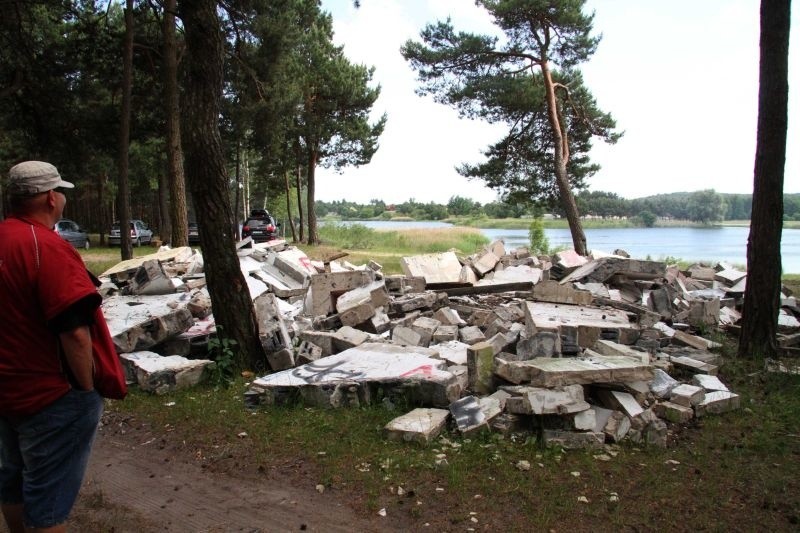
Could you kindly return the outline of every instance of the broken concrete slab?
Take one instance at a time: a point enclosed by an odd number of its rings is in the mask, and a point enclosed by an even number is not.
[[[401,315],[415,310],[428,308],[431,309],[437,305],[438,298],[435,292],[426,292],[424,293],[415,293],[395,298],[389,304],[388,309],[391,316]]]
[[[392,440],[427,444],[437,437],[445,427],[449,414],[448,410],[432,408],[417,408],[391,421],[383,428],[387,439]]]
[[[578,289],[571,283],[553,281],[553,280],[538,282],[533,289],[533,299],[540,301],[554,303],[559,303],[577,305],[590,305],[594,297],[590,291]]]
[[[437,351],[440,358],[452,365],[467,365],[467,351],[470,345],[456,340],[449,341],[431,345],[430,348]]]
[[[422,335],[417,331],[411,328],[402,326],[396,326],[392,331],[392,341],[397,344],[415,346],[423,346]]]
[[[154,253],[145,255],[120,262],[106,270],[97,277],[102,278],[109,278],[114,276],[124,280],[137,269],[146,261],[155,260],[161,262],[175,261],[184,262],[188,261],[195,252],[189,247],[178,247],[171,249],[167,248]]]
[[[499,261],[499,257],[490,250],[485,250],[472,259],[472,267],[481,278],[489,272],[495,269]]]
[[[630,280],[649,280],[663,278],[666,274],[666,266],[664,262],[653,261],[614,257],[606,257],[589,262],[572,272],[561,280],[567,282],[572,281],[595,282],[607,283],[614,275],[621,275]]]
[[[595,411],[595,424],[594,431],[598,433],[603,433],[609,441],[616,443],[621,441],[627,434],[631,427],[631,421],[623,412],[593,405],[591,409]]]
[[[640,360],[644,364],[650,364],[650,355],[646,352],[634,349],[626,345],[620,344],[609,340],[599,339],[592,347],[593,351],[602,355],[611,356],[626,356],[631,358]]]
[[[728,387],[716,376],[704,374],[696,374],[692,376],[692,383],[702,388],[706,391],[729,391]]]
[[[456,341],[458,338],[458,327],[449,325],[440,325],[435,331],[433,335],[432,342],[437,344],[440,343],[452,341]]]
[[[342,294],[336,299],[336,311],[338,312],[343,325],[350,326],[355,326],[364,322],[371,318],[375,313],[377,308],[386,306],[390,302],[390,297],[386,288],[383,280],[378,280],[361,287],[357,287]]]
[[[673,388],[674,388],[680,384],[680,382],[671,377],[668,373],[660,369],[656,368],[654,371],[654,377],[650,384],[650,389],[656,397],[663,399],[668,398]]]
[[[676,367],[692,373],[700,373],[714,376],[717,375],[718,367],[714,365],[686,356],[670,356],[669,361]]]
[[[426,317],[419,317],[411,324],[411,328],[419,334],[421,338],[420,345],[428,346],[432,340],[433,336],[437,329],[441,324],[438,320]]]
[[[600,389],[596,391],[596,395],[603,405],[612,409],[621,411],[631,418],[633,418],[641,414],[644,410],[642,407],[630,393],[619,391],[604,389]]]
[[[460,276],[462,267],[454,251],[445,253],[421,255],[401,258],[400,265],[405,275],[412,277],[423,277],[427,285],[436,284],[456,284],[460,283]]]
[[[601,449],[604,445],[604,434],[591,431],[587,432],[546,429],[542,433],[542,440],[546,446],[560,446],[565,449]]]
[[[542,278],[542,269],[525,265],[506,267],[502,270],[491,273],[476,283],[479,286],[498,284],[517,283],[530,283],[534,285],[540,282]]]
[[[517,360],[528,360],[540,357],[558,357],[561,353],[561,336],[554,332],[546,331],[542,331],[519,340],[516,346]]]
[[[194,320],[187,306],[191,298],[189,293],[153,296],[113,296],[106,299],[101,306],[117,351],[121,353],[147,349],[171,337],[176,336],[194,326]]]
[[[690,408],[702,401],[705,395],[705,390],[701,387],[688,384],[680,384],[672,389],[670,396],[670,402],[679,405]]]
[[[462,319],[457,311],[449,307],[442,307],[433,314],[433,318],[437,320],[444,325],[451,325],[459,327],[466,326],[466,322]]]
[[[611,339],[623,344],[633,344],[638,337],[639,329],[635,324],[631,324],[626,313],[613,309],[603,309],[563,304],[556,304],[541,302],[523,302],[526,330],[530,336],[540,331],[550,331],[562,334],[562,328],[574,328],[577,332],[577,342],[581,348],[588,348],[601,338]]]
[[[374,281],[375,272],[369,270],[364,271],[353,271],[322,273],[311,276],[310,285],[306,297],[305,313],[310,316],[325,316],[333,312],[336,299],[341,295],[351,290],[368,285]]]
[[[467,364],[469,371],[469,386],[471,391],[478,394],[491,394],[495,389],[493,376],[494,358],[496,351],[493,345],[485,341],[474,344],[468,347],[467,352]]]
[[[142,390],[161,395],[174,390],[195,386],[203,380],[205,369],[214,363],[210,360],[200,359],[189,359],[176,355],[152,357],[152,352],[135,352],[133,353],[119,355],[126,366],[131,365],[135,368],[136,382]]]
[[[474,396],[465,396],[450,404],[449,409],[456,423],[458,429],[462,434],[466,435],[478,432],[482,430],[488,429],[488,424],[487,419],[480,405],[478,398]]]
[[[167,276],[161,263],[157,260],[151,259],[143,262],[136,270],[131,279],[127,288],[127,292],[132,295],[157,295],[170,294],[176,292],[176,288],[172,278]]]
[[[500,389],[512,395],[506,400],[506,409],[513,414],[560,415],[574,414],[592,408],[584,399],[583,387],[579,385],[568,385],[563,387],[553,388],[547,388],[523,386],[505,386]]]
[[[618,383],[653,379],[653,367],[626,356],[610,356],[594,355],[586,358],[537,358],[525,361],[506,361],[496,357],[495,374],[514,384],[527,383],[543,387],[553,387],[573,384]]]
[[[655,413],[658,417],[673,423],[686,423],[694,417],[694,412],[692,408],[687,406],[666,401],[668,402],[658,402],[652,407]]]
[[[366,343],[338,354],[322,358],[312,363],[262,377],[253,381],[251,387],[262,394],[262,403],[277,404],[299,400],[308,405],[323,407],[334,407],[369,404],[381,397],[400,397],[413,404],[441,407],[447,407],[460,396],[461,391],[453,374],[445,370],[446,362],[434,358],[436,352],[426,348],[374,343]]]
[[[459,330],[459,334],[461,341],[468,345],[472,345],[487,340],[483,332],[479,327],[475,326],[467,326]]]
[[[713,391],[705,394],[704,399],[694,407],[696,416],[699,417],[709,414],[718,414],[738,409],[740,404],[740,398],[737,394],[727,391]]]

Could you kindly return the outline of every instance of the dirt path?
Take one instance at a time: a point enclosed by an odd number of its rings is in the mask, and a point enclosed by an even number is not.
[[[140,432],[119,432],[105,426],[98,435],[80,499],[70,521],[70,529],[74,531],[155,532],[225,532],[322,531],[331,532],[387,530],[387,524],[378,517],[371,521],[357,515],[338,494],[328,491],[320,494],[301,472],[294,474],[276,470],[265,472],[212,472],[196,462],[186,452],[177,452],[174,447]]]

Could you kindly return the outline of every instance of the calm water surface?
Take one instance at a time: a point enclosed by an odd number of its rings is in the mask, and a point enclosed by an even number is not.
[[[746,250],[749,227],[726,227],[704,228],[628,228],[584,229],[589,248],[611,253],[616,249],[623,249],[635,258],[649,258],[656,260],[672,257],[692,261],[724,261],[744,266],[746,262]],[[782,264],[784,273],[800,273],[800,229],[783,229],[781,246]],[[503,239],[508,250],[528,244],[528,231],[524,229],[480,229],[490,240]],[[404,222],[382,221],[361,221],[357,223],[377,229],[395,229],[447,227],[451,224],[437,221],[414,221]],[[551,247],[572,247],[572,240],[568,229],[544,229]]]

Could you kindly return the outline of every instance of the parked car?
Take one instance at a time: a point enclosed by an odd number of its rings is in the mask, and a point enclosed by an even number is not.
[[[131,220],[130,223],[131,240],[134,246],[138,246],[151,243],[153,234],[152,230],[141,220]],[[120,245],[120,223],[118,221],[113,224],[109,233],[108,245]]]
[[[279,225],[271,215],[267,211],[263,210],[252,210],[251,215],[244,223],[242,229],[242,238],[251,237],[254,242],[266,242],[278,238],[278,231]]]
[[[188,244],[199,244],[200,242],[199,230],[199,226],[197,222],[188,222]]]
[[[88,250],[90,247],[90,243],[88,235],[76,222],[68,219],[60,219],[55,226],[55,231],[65,240],[71,244],[76,248],[82,248]]]

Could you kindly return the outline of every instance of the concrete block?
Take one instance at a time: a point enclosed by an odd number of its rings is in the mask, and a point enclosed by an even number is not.
[[[273,371],[280,371],[295,367],[295,361],[293,351],[287,348],[276,351],[267,351],[266,356],[268,364]]]
[[[686,423],[694,417],[694,413],[693,408],[670,402],[658,402],[652,407],[658,417],[673,423]]]
[[[561,338],[557,333],[549,331],[541,331],[519,341],[516,346],[516,350],[519,360],[528,360],[540,357],[559,357],[561,354]]]
[[[321,351],[321,356],[326,357],[334,354],[333,341],[336,333],[330,332],[306,330],[300,332],[298,336],[301,339],[319,347]]]
[[[191,328],[194,324],[194,320],[187,306],[186,294],[169,294],[167,295],[141,296],[111,296],[103,301],[102,310],[115,346],[118,352],[122,353],[145,350],[158,344]]]
[[[611,356],[626,356],[640,361],[644,364],[649,364],[650,360],[650,357],[648,353],[643,351],[634,349],[629,346],[608,340],[600,339],[591,347],[593,351],[602,355]]]
[[[680,384],[672,389],[670,396],[670,402],[689,408],[701,402],[705,395],[705,390],[701,387],[688,384]]]
[[[596,355],[586,358],[537,358],[526,361],[505,361],[498,358],[495,371],[501,377],[512,383],[529,383],[536,386],[551,387],[571,384],[618,383],[652,379],[653,371],[652,366],[643,364],[639,361],[623,356],[607,356]]]
[[[591,305],[593,298],[592,293],[586,290],[580,290],[575,288],[573,284],[569,283],[563,284],[556,281],[543,281],[536,284],[533,289],[533,299],[544,302],[569,304],[578,305]]]
[[[695,374],[692,378],[692,383],[702,388],[706,391],[728,391],[728,388],[718,377],[704,374]]]
[[[456,422],[459,432],[466,435],[478,432],[484,429],[488,429],[488,422],[476,396],[467,396],[457,400],[449,405],[449,409]]]
[[[499,261],[499,257],[489,250],[485,250],[477,255],[474,259],[472,265],[474,270],[482,277],[487,273],[493,270]]]
[[[525,283],[538,284],[542,279],[543,272],[541,268],[537,268],[527,265],[518,265],[514,266],[509,266],[500,270],[496,270],[477,282],[477,286],[514,283]]]
[[[635,399],[632,395],[626,392],[602,389],[596,391],[596,395],[603,405],[612,409],[621,411],[629,417],[633,418],[641,414],[644,410],[640,404]]]
[[[416,408],[410,412],[394,419],[385,426],[384,431],[387,439],[392,440],[427,444],[437,437],[445,427],[449,413],[446,409],[424,408]]]
[[[465,363],[464,365],[452,365],[447,367],[447,371],[453,374],[457,381],[460,390],[467,390],[469,387],[469,383],[468,368]]]
[[[476,326],[468,326],[460,329],[459,334],[461,341],[467,344],[472,345],[486,340],[484,333]]]
[[[614,309],[603,309],[563,304],[554,304],[542,302],[524,302],[526,330],[530,337],[539,331],[551,331],[562,335],[561,328],[577,328],[578,334],[578,343],[582,349],[590,347],[600,338],[616,337],[621,344],[632,344],[638,337],[638,326],[630,323],[627,313]]]
[[[426,284],[458,284],[461,272],[461,265],[454,251],[445,253],[421,255],[409,257],[402,257],[400,261],[400,265],[405,275],[412,277],[424,277]]]
[[[693,373],[700,373],[714,376],[717,375],[718,367],[712,364],[708,363],[686,356],[672,356],[668,359],[674,366],[676,368]]]
[[[424,292],[426,293],[410,294],[396,298],[389,303],[388,309],[391,316],[395,316],[410,312],[419,309],[433,308],[436,304],[437,300],[437,295],[433,292]]]
[[[336,331],[333,337],[333,347],[334,351],[339,352],[353,348],[362,344],[368,341],[370,336],[366,333],[348,326],[345,326]]]
[[[457,341],[458,337],[458,327],[453,325],[440,325],[436,330],[433,335],[432,342],[437,343],[435,344],[452,341]]]
[[[374,281],[375,273],[370,270],[333,272],[316,274],[311,276],[310,284],[306,298],[305,313],[311,316],[324,316],[333,312],[336,301],[339,296],[354,289],[368,285]]]
[[[542,433],[542,437],[543,441],[546,446],[560,446],[565,449],[601,449],[604,445],[604,434],[590,431],[586,432],[558,430],[545,429]]]
[[[518,415],[511,413],[503,412],[489,422],[491,430],[506,435],[523,432],[530,431],[532,425],[530,416]]]
[[[628,433],[631,427],[631,421],[625,414],[619,411],[608,409],[598,406],[591,406],[595,413],[596,422],[594,431],[603,433],[610,442],[620,442]]]
[[[433,318],[439,321],[443,325],[449,325],[461,327],[466,325],[466,323],[459,315],[457,311],[449,307],[442,307],[433,314]]]
[[[401,326],[397,326],[392,331],[392,339],[394,343],[403,345],[418,346],[423,346],[422,335],[417,331],[407,327]]]
[[[391,328],[391,320],[382,307],[376,309],[374,315],[365,322],[360,325],[360,329],[363,329],[371,333],[380,334],[390,330]]]
[[[740,398],[737,394],[727,391],[713,391],[705,394],[704,399],[695,406],[695,416],[700,417],[709,414],[718,414],[738,409],[740,404]]]
[[[189,310],[193,317],[201,319],[206,317],[211,314],[212,304],[210,297],[205,291],[196,291],[191,297],[187,305],[187,309]]]
[[[491,394],[495,390],[493,377],[494,355],[496,353],[492,345],[486,342],[481,342],[470,346],[467,350],[467,364],[469,371],[469,385],[472,392],[478,394]]]
[[[391,275],[384,278],[387,290],[392,294],[399,295],[403,295],[409,293],[421,293],[425,291],[426,287],[425,279],[422,277],[412,277],[400,275]]]
[[[170,277],[168,277],[163,268],[160,261],[153,259],[144,262],[136,270],[128,286],[128,292],[133,295],[161,295],[175,293],[175,286]]]
[[[303,340],[299,345],[297,351],[297,364],[306,364],[317,360],[324,356],[322,348],[308,341]]]
[[[430,343],[436,330],[441,324],[438,320],[426,317],[419,317],[412,323],[411,328],[419,334],[421,338],[420,345],[428,346]]]
[[[174,390],[191,387],[200,383],[205,377],[204,370],[214,362],[203,359],[187,359],[181,356],[171,355],[172,356],[146,357],[138,358],[132,362],[135,367],[136,379],[140,389],[160,395]]]
[[[370,404],[380,398],[402,398],[410,404],[446,408],[460,396],[461,391],[453,374],[445,370],[445,362],[432,358],[435,352],[426,348],[401,346],[377,343],[365,343],[359,346],[296,368],[268,375],[254,380],[251,387],[262,395],[262,403],[271,405],[300,400],[307,405],[323,407],[338,407]]]
[[[592,408],[590,408],[572,415],[572,425],[575,430],[582,431],[593,431],[596,424],[596,411]]]
[[[514,414],[555,415],[566,415],[588,410],[591,406],[584,400],[583,389],[580,385],[571,385],[563,387],[551,389],[523,386],[505,386],[500,389],[510,394],[506,401],[506,410]]]
[[[673,388],[679,385],[680,382],[674,379],[666,372],[657,368],[654,371],[654,377],[650,384],[650,391],[657,397],[663,399],[668,398]]]
[[[456,340],[452,340],[429,346],[430,348],[437,351],[440,358],[452,365],[467,365],[467,351],[469,345]]]
[[[459,283],[464,284],[472,285],[476,285],[479,281],[478,277],[476,273],[471,266],[467,265],[463,265],[460,272],[459,277]]]

